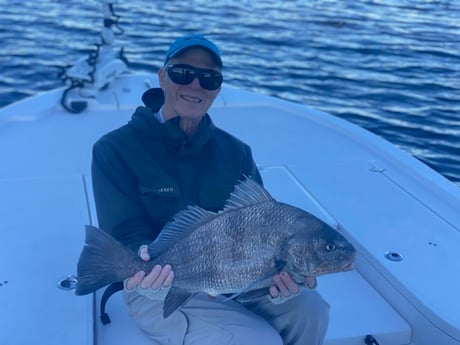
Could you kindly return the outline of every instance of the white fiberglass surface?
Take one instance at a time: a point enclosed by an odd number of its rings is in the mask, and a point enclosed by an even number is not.
[[[431,207],[430,199],[418,199],[408,190],[397,184],[397,180],[388,179],[383,171],[375,171],[364,161],[360,164],[342,164],[319,167],[291,167],[295,174],[321,202],[325,209],[332,214],[344,230],[358,245],[363,255],[370,259],[388,280],[423,314],[440,328],[455,337],[459,338],[460,323],[458,309],[452,307],[452,299],[448,296],[456,296],[460,288],[460,277],[453,272],[460,272],[460,262],[456,259],[460,242],[460,233],[458,227],[460,223],[460,212],[455,220],[449,210],[452,205],[446,205],[447,217],[443,216],[444,208],[439,207],[439,202],[434,203],[438,208]],[[402,261],[390,261],[385,256],[386,251],[401,254]]]
[[[0,318],[2,322],[0,337],[0,344],[20,345],[27,344],[49,345],[72,344],[88,345],[92,343],[92,330],[91,321],[87,316],[91,306],[91,296],[76,297],[73,290],[63,290],[58,288],[58,282],[68,276],[76,274],[76,265],[84,239],[84,225],[90,220],[81,175],[57,178],[41,178],[0,180],[0,199],[2,239],[0,246]]]

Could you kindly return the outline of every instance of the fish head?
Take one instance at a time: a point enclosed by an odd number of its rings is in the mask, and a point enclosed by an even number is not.
[[[289,270],[295,278],[296,281],[303,281],[305,276],[316,276],[329,273],[347,271],[353,269],[353,263],[356,256],[356,251],[352,244],[339,232],[327,224],[311,215],[306,218],[308,219],[299,218],[300,226],[297,230],[292,232],[287,242],[286,249],[286,260]]]

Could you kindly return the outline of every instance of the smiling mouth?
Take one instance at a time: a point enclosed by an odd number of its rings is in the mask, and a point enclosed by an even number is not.
[[[189,102],[197,104],[202,102],[201,98],[192,96],[185,95],[181,95],[181,98],[186,101]]]

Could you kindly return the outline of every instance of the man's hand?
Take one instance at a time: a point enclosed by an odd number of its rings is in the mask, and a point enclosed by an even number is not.
[[[287,272],[284,271],[280,273],[273,276],[272,279],[274,284],[269,289],[270,294],[272,298],[276,298],[281,295],[286,298],[297,295],[300,291],[300,287],[292,278]],[[305,276],[305,285],[310,288],[315,288],[317,284],[316,278],[312,276]]]
[[[166,288],[170,286],[174,278],[174,272],[170,265],[159,266],[161,265],[155,265],[152,269],[147,275],[144,271],[140,271],[126,281],[125,286],[128,290],[131,290],[137,286],[142,289],[148,289],[157,290],[161,288]],[[151,260],[148,254],[147,246],[141,246],[139,251],[139,255],[143,261],[147,261]]]
[[[271,297],[274,298],[278,297],[280,294],[284,297],[289,297],[289,296],[298,294],[300,289],[299,285],[296,283],[288,273],[283,271],[278,274],[274,275],[272,278],[274,284],[269,289]]]

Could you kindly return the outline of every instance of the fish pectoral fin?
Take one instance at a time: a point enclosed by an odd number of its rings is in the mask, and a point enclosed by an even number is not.
[[[225,300],[237,299],[237,297],[242,295],[251,290],[253,287],[269,278],[278,273],[285,267],[286,263],[287,262],[280,260],[278,260],[274,262],[274,267],[269,271],[254,281],[252,282],[247,286],[234,294],[229,296]],[[257,291],[259,290],[255,290],[253,291]]]
[[[171,287],[164,301],[163,310],[163,315],[165,319],[171,315],[175,311],[181,308],[194,294],[184,289],[176,287]]]
[[[275,263],[273,270],[275,271],[272,275],[279,273],[286,265],[286,261],[280,260],[276,260]]]

